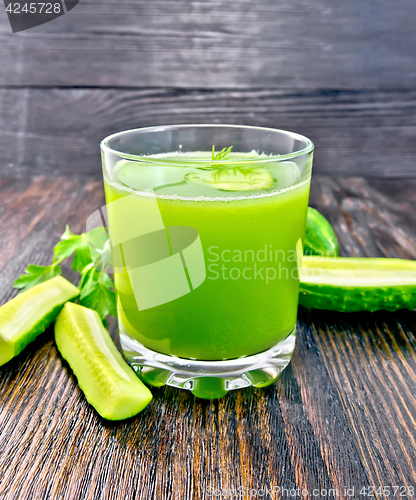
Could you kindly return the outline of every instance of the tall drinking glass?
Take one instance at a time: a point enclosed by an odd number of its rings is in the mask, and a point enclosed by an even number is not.
[[[200,398],[220,397],[230,390],[250,386],[263,387],[275,381],[289,362],[294,348],[299,286],[299,274],[302,258],[314,145],[306,137],[287,131],[255,127],[219,125],[173,125],[129,130],[109,136],[101,142],[106,200],[106,215],[111,243],[121,345],[126,358],[143,380],[152,385],[167,385],[190,390]]]

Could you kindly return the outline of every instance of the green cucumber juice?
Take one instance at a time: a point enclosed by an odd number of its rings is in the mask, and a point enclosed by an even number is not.
[[[188,293],[172,301],[142,310],[138,307],[128,271],[125,267],[117,269],[114,275],[117,296],[119,323],[122,331],[148,348],[162,353],[202,360],[223,360],[254,354],[268,349],[286,338],[294,329],[297,315],[300,269],[309,193],[310,175],[303,179],[296,163],[291,161],[255,162],[247,164],[247,154],[232,154],[230,167],[200,167],[191,162],[209,159],[211,152],[195,153],[174,153],[160,156],[161,162],[144,163],[122,160],[115,165],[110,178],[105,176],[105,187],[110,237],[119,224],[125,223],[112,208],[112,203],[127,196],[134,197],[128,216],[130,225],[156,202],[165,226],[187,226],[198,230],[205,262],[206,277],[202,284]],[[167,160],[172,160],[169,165],[163,164]]]

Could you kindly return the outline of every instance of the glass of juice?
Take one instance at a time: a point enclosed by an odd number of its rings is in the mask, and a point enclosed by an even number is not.
[[[289,362],[294,349],[298,302],[299,275],[302,259],[314,144],[306,137],[287,131],[256,127],[225,125],[172,125],[128,130],[108,136],[101,144],[106,198],[105,221],[110,236],[121,345],[126,359],[145,382],[155,386],[167,385],[190,390],[199,398],[218,398],[231,390],[250,386],[263,387],[275,382]]]

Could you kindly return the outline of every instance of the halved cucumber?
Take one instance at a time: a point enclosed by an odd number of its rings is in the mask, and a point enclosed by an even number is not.
[[[18,295],[4,305],[0,307],[0,366],[4,364],[16,356],[31,342],[44,331],[57,316],[65,303],[76,298],[79,294],[79,289],[62,277],[58,276],[41,283]]]
[[[398,259],[376,258],[328,258],[309,256],[303,256],[299,303],[308,308],[326,309],[344,312],[385,310],[416,309],[416,261]]]
[[[303,253],[306,255],[320,255],[336,257],[339,253],[339,249],[337,237],[329,221],[321,214],[316,210],[309,206],[307,216],[306,232]]]
[[[263,189],[269,189],[273,184],[273,178],[268,170],[261,168],[253,168],[246,171],[237,169],[238,167],[234,169],[230,168],[220,172],[213,170],[199,170],[186,175],[186,179],[196,184],[207,186],[218,190],[231,191],[247,191]]]
[[[68,362],[78,380],[79,385],[87,400],[103,418],[110,420],[121,420],[134,416],[146,407],[152,398],[151,392],[138,378],[117,350],[108,332],[104,327],[100,317],[97,312],[79,305],[67,303],[58,317],[55,326],[55,339],[59,350],[64,359]]]

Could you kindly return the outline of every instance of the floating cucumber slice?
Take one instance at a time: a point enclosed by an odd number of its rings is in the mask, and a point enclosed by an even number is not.
[[[385,310],[416,309],[416,261],[398,259],[376,258],[325,258],[313,256],[303,256],[299,300],[300,304],[308,308],[326,309],[344,312]]]
[[[261,168],[255,168],[242,170],[229,168],[220,172],[213,170],[199,170],[186,175],[186,179],[196,184],[207,186],[218,190],[231,191],[247,191],[265,189],[270,188],[273,184],[273,178],[268,170]]]
[[[309,207],[308,209],[305,240],[304,244],[303,253],[306,255],[326,255],[334,257],[338,256],[339,250],[338,241],[335,233],[331,225],[327,219],[315,209]]]
[[[169,165],[168,167],[156,164],[139,164],[136,162],[120,160],[114,170],[114,177],[118,181],[131,188],[143,191],[150,189],[155,189],[167,185],[174,185],[183,182],[185,175],[190,169],[180,165],[176,166]]]
[[[79,289],[62,277],[58,276],[37,285],[19,295],[0,307],[0,366],[4,364],[20,353],[30,343],[45,330],[58,315],[61,309],[66,302],[75,298],[79,295]]]
[[[110,420],[121,420],[134,416],[146,407],[152,398],[151,392],[138,378],[117,350],[108,332],[104,327],[97,312],[79,305],[67,303],[58,317],[55,326],[55,339],[59,350],[64,359],[68,362],[78,380],[79,385],[87,400],[103,418]]]

